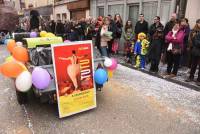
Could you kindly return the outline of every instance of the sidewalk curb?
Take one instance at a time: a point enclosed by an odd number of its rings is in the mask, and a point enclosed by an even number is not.
[[[145,70],[140,70],[130,65],[128,65],[124,63],[119,63],[122,65],[127,67],[131,69],[137,70],[149,75],[162,79],[167,81],[170,82],[183,86],[189,88],[193,90],[198,91],[200,92],[200,87],[195,86],[193,85],[187,84],[187,83],[172,79],[168,78],[164,78],[158,74],[155,74]]]

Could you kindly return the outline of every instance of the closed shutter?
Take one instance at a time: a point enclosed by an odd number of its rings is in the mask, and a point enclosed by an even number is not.
[[[83,10],[78,11],[80,10],[76,11],[71,11],[71,19],[75,20],[79,20],[86,17],[86,12],[87,11]]]

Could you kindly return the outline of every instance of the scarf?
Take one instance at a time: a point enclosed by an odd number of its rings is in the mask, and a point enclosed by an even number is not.
[[[179,30],[175,31],[173,28],[172,30],[172,36],[174,39],[176,35],[178,31]],[[174,44],[170,43],[169,44],[169,45],[167,49],[167,51],[171,51],[172,49],[172,45]]]

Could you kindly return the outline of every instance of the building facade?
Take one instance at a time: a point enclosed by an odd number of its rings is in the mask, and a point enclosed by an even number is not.
[[[77,20],[77,19],[86,18],[89,16],[90,6],[90,1],[88,0],[56,0],[54,6],[54,19],[56,20],[60,20],[64,21],[72,19]]]
[[[53,8],[54,0],[24,0],[25,2],[24,1],[25,5],[25,9],[24,12],[25,16],[29,16],[29,6],[32,5],[34,9],[36,9],[40,14],[43,18],[48,20],[53,19]]]
[[[185,17],[189,19],[189,21],[191,28],[193,28],[195,24],[197,19],[200,19],[200,15],[199,11],[200,5],[200,0],[188,0],[187,3],[185,14]]]
[[[161,16],[161,21],[162,21],[164,25],[168,20],[171,14],[171,13],[175,12],[176,0],[92,0],[90,1],[91,5],[91,16],[96,17],[100,15],[105,16],[109,14],[113,15],[117,13],[119,13],[122,17],[124,24],[128,19],[132,20],[133,24],[136,24],[139,14],[142,13],[144,14],[146,20],[151,24],[153,20],[153,18],[157,15]]]

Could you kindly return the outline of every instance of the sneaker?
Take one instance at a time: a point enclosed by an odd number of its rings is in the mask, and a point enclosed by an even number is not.
[[[191,78],[189,78],[184,81],[186,82],[192,82],[194,80]]]
[[[177,76],[175,74],[171,74],[170,77],[171,78],[173,78]]]
[[[161,75],[164,77],[170,75],[168,72],[166,72]]]
[[[175,74],[171,74],[169,75],[168,75],[164,78],[173,78],[177,76]]]

